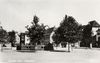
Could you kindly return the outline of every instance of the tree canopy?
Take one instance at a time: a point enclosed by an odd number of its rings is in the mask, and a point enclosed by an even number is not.
[[[88,24],[84,26],[83,32],[83,36],[82,43],[86,44],[84,45],[86,46],[90,46],[90,43],[92,43],[94,39],[95,38],[91,35],[93,35],[92,28],[92,27],[96,27],[100,26],[95,20],[88,22]]]
[[[44,37],[45,27],[47,27],[43,24],[38,24],[39,20],[40,19],[36,16],[34,16],[32,23],[33,24],[29,27],[30,26],[26,27],[28,31],[28,35],[27,33],[28,37],[30,37],[30,42],[31,44],[40,43],[43,37]]]
[[[7,34],[8,36],[7,31],[2,28],[0,30],[0,42],[6,42],[7,40]]]
[[[15,33],[16,34],[17,33],[13,30],[7,33],[10,35],[8,35],[9,37],[9,42],[10,42],[12,47],[16,46],[15,45],[16,39]]]
[[[56,43],[60,43],[61,41],[65,42],[74,43],[72,42],[77,42],[79,37],[78,36],[79,29],[81,29],[79,24],[72,16],[68,16],[66,14],[63,20],[60,24],[60,25],[55,32],[54,38],[56,39],[54,39]]]

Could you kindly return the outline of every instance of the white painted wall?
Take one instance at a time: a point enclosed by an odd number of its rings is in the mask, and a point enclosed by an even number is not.
[[[20,36],[19,38],[18,33],[14,34],[16,35],[16,42],[19,43],[20,43]]]
[[[25,34],[25,44],[30,42],[29,36],[28,38]]]
[[[97,32],[95,32],[99,29],[97,27],[93,27],[92,29],[93,33],[93,36],[97,34]]]

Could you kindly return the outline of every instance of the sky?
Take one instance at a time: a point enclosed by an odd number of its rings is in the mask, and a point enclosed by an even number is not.
[[[33,16],[36,15],[39,17],[39,23],[44,23],[45,25],[49,25],[51,27],[55,26],[58,27],[60,22],[62,21],[65,15],[72,16],[76,19],[76,21],[83,25],[88,23],[89,21],[96,20],[99,24],[100,22],[100,0],[0,0],[0,18],[1,26],[8,31],[15,30],[19,32],[24,32],[26,30],[25,26],[27,25],[31,25],[32,19],[33,21]]]

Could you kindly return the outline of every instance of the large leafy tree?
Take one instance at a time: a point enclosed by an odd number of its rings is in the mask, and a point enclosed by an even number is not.
[[[36,16],[34,16],[32,23],[31,21],[32,25],[30,26],[28,26],[26,27],[28,31],[27,35],[28,35],[29,38],[30,36],[30,44],[34,44],[35,45],[37,43],[41,43],[41,39],[42,40],[44,36],[45,28],[46,26],[43,24],[40,25],[38,22],[39,22],[39,18]]]
[[[59,27],[58,28],[55,32],[55,39],[54,39],[56,43],[60,43],[61,41],[66,42],[68,42],[68,45],[70,45],[70,43],[74,43],[78,41],[79,40],[79,36],[78,35],[79,29],[82,29],[78,27],[80,26],[79,25],[77,21],[71,16],[69,16],[65,15],[65,17],[62,22],[61,22]],[[70,51],[69,47],[68,46],[68,51]]]
[[[90,39],[91,41],[91,37],[92,31],[91,33],[92,28],[93,27],[89,24],[85,26],[83,30],[83,41],[86,46],[89,46],[89,42],[91,42]]]
[[[17,33],[13,30],[7,33],[10,35],[8,35],[9,37],[9,42],[10,42],[12,47],[16,46],[15,45],[16,39],[15,33],[16,34]]]
[[[86,44],[84,45],[88,47],[89,45],[91,49],[92,47],[92,43],[94,42],[94,38],[93,34],[92,27],[98,27],[100,25],[94,20],[92,21],[91,21],[84,27],[83,32],[83,42],[81,43]]]
[[[3,43],[7,42],[7,35],[8,35],[6,30],[4,30],[1,26],[0,29],[0,42]]]

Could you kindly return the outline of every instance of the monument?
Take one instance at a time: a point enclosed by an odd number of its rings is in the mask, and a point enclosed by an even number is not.
[[[54,50],[53,45],[53,41],[54,43],[52,36],[53,38],[53,36],[55,32],[53,30],[50,35],[50,39],[49,37],[50,41],[44,48],[44,50],[54,51],[52,50]]]

